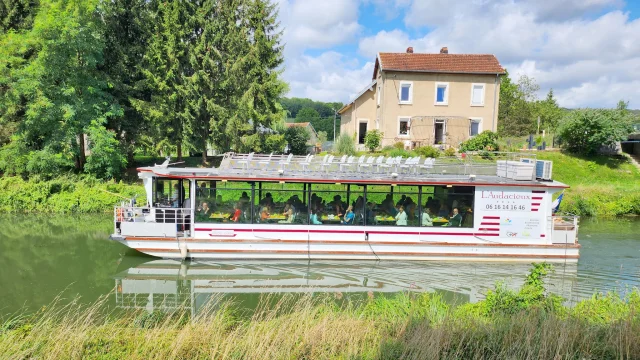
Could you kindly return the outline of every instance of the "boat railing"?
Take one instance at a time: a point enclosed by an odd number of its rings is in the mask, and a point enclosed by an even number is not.
[[[270,174],[275,173],[293,175],[308,175],[309,173],[340,174],[365,177],[390,175],[408,178],[429,176],[430,177],[467,177],[471,175],[482,176],[496,176],[516,180],[535,180],[536,155],[531,153],[511,152],[483,152],[462,153],[455,156],[428,158],[418,156],[409,158],[374,155],[349,156],[341,155],[309,155],[303,156],[248,153],[250,154],[225,153],[219,169],[219,173]]]
[[[577,234],[578,230],[579,217],[574,215],[555,215],[549,217],[549,222],[551,225],[551,237],[552,243],[573,244],[577,244],[578,240]]]
[[[116,206],[114,209],[114,221],[116,233],[120,233],[124,235],[152,235],[154,225],[157,229],[166,228],[163,234],[174,235],[189,230],[191,222],[193,209],[189,208],[157,207],[146,207]]]

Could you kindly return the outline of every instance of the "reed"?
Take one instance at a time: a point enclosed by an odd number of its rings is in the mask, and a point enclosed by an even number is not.
[[[29,316],[14,316],[0,323],[0,358],[17,359],[275,359],[463,359],[616,359],[640,357],[640,292],[636,289],[625,294],[600,294],[569,307],[557,302],[552,295],[546,293],[541,282],[545,269],[537,266],[519,291],[498,288],[487,295],[487,299],[474,304],[449,305],[437,294],[416,294],[402,293],[390,298],[370,293],[368,299],[355,301],[341,298],[341,294],[266,295],[251,313],[239,310],[234,304],[215,297],[194,316],[185,306],[166,312],[124,311],[107,311],[107,297],[89,306],[84,306],[77,301],[64,306],[55,304]]]

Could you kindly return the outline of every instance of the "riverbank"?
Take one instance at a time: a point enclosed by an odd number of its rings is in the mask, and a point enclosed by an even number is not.
[[[49,213],[103,213],[113,212],[114,205],[136,196],[141,204],[146,203],[144,188],[141,184],[116,183],[101,181],[94,178],[69,175],[50,180],[41,180],[36,178],[28,180],[17,177],[0,177],[0,212]]]
[[[0,358],[86,359],[215,358],[249,359],[334,358],[381,359],[416,358],[460,359],[550,358],[593,359],[636,358],[640,355],[640,292],[636,289],[623,296],[617,294],[595,295],[570,307],[564,306],[561,299],[545,291],[543,279],[549,268],[539,263],[532,270],[521,289],[513,292],[499,285],[480,302],[456,305],[445,302],[440,295],[430,293],[418,294],[401,293],[392,297],[370,292],[368,297],[358,302],[343,299],[341,293],[306,295],[273,295],[265,297],[254,312],[240,311],[231,304],[213,300],[195,315],[186,307],[164,312],[128,311],[120,312],[106,311],[106,298],[87,308],[75,303],[63,307],[54,305],[42,308],[37,314],[15,316],[0,322]]]
[[[582,216],[605,216],[640,215],[640,171],[624,156],[599,156],[587,159],[568,155],[558,152],[538,152],[537,158],[554,161],[553,176],[555,180],[568,184],[572,187],[567,190],[561,207],[562,211]],[[89,213],[110,212],[116,204],[127,198],[138,195],[140,205],[144,203],[144,189],[136,180],[136,173],[127,175],[129,181],[117,183],[100,181],[92,178],[68,175],[51,180],[30,179],[26,181],[18,177],[0,177],[0,212]],[[146,157],[137,160],[139,166],[161,162],[162,159]],[[185,161],[192,166],[199,164],[200,158],[189,158]]]

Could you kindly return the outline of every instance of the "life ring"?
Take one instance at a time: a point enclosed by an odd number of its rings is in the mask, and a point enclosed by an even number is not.
[[[123,209],[121,208],[116,208],[116,221],[121,222],[122,222],[124,217],[123,216]]]

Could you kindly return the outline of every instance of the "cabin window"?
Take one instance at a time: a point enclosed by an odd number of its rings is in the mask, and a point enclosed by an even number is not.
[[[176,208],[189,207],[188,201],[189,187],[189,181],[187,180],[174,179],[160,178],[156,178],[153,184],[153,206],[160,208],[172,207]]]
[[[264,182],[256,184],[256,192],[254,202],[254,207],[255,211],[254,218],[254,223],[283,225],[292,224],[308,224],[309,220],[307,201],[307,185],[299,183]]]
[[[367,186],[366,209],[366,224],[372,226],[418,226],[418,202],[419,186],[414,186],[371,185]]]
[[[219,223],[251,223],[251,183],[245,182],[199,181],[196,182],[196,189],[195,218],[196,222]]]
[[[432,187],[422,186],[422,198],[423,204],[422,209],[423,213],[427,212],[427,216],[422,215],[421,220],[422,226],[443,226],[464,227],[473,228],[473,219],[474,187],[458,186],[459,187],[436,186]]]
[[[310,223],[314,225],[364,225],[364,211],[365,207],[364,192],[364,186],[352,184],[351,185],[337,184],[311,184],[310,211]]]

